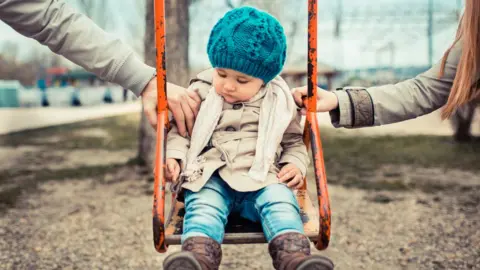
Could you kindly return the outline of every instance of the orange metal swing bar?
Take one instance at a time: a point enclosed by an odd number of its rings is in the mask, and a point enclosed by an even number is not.
[[[155,161],[154,190],[153,213],[153,232],[155,249],[161,253],[166,252],[167,247],[165,240],[165,191],[166,187],[164,169],[165,169],[166,139],[168,128],[168,113],[166,93],[166,83],[165,44],[166,40],[165,21],[165,12],[164,0],[154,0],[155,43],[157,51],[156,54],[156,59],[158,103],[157,108],[158,112],[157,117],[156,157]]]
[[[305,127],[306,131],[304,135],[308,135],[306,142],[307,146],[310,139],[314,169],[319,207],[319,225],[320,227],[318,239],[316,242],[316,248],[322,250],[327,248],[330,240],[331,214],[327,184],[322,144],[320,137],[320,131],[318,125],[318,121],[316,113],[317,97],[317,0],[308,0],[308,64],[307,68],[308,82],[308,94],[306,100],[306,105],[307,111]]]
[[[308,94],[306,100],[307,113],[306,118],[304,140],[306,144],[311,146],[319,206],[319,213],[320,225],[318,238],[315,244],[317,249],[322,250],[328,247],[330,236],[331,215],[322,147],[316,114],[317,87],[317,0],[307,0],[308,4]],[[157,59],[156,63],[157,75],[158,109],[157,138],[154,183],[153,222],[153,226],[154,244],[157,251],[161,253],[166,252],[168,247],[165,240],[165,191],[166,187],[164,171],[165,167],[165,160],[166,138],[168,127],[168,113],[166,93],[165,38],[166,35],[165,26],[164,0],[154,0],[155,34],[155,40],[157,52]]]

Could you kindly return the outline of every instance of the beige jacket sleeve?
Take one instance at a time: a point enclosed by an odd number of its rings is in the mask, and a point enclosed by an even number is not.
[[[175,159],[180,160],[184,163],[186,160],[187,152],[189,148],[190,144],[190,138],[186,138],[180,135],[174,121],[170,121],[171,128],[167,135],[167,141],[166,158],[171,158]],[[192,91],[197,90],[203,102],[208,92],[211,87],[211,71],[204,71],[195,78],[190,81],[190,85],[187,91]]]
[[[118,84],[127,89],[131,90],[138,96],[150,80],[155,75],[155,69],[145,64],[136,57],[132,49],[118,39],[111,36],[105,32],[86,16],[77,12],[60,0],[0,0],[0,19],[24,36],[35,39],[42,44],[47,46],[54,52],[63,56],[103,79]]]
[[[331,112],[332,120],[333,125],[337,127],[356,127],[375,126],[398,122],[415,118],[432,112],[440,108],[446,104],[456,73],[458,63],[460,58],[462,42],[458,42],[451,51],[447,59],[444,76],[439,79],[441,61],[427,71],[411,79],[399,83],[373,87],[363,90],[335,91],[339,101],[339,109]]]
[[[190,138],[181,136],[178,131],[177,127],[174,122],[174,121],[170,122],[171,128],[167,135],[166,158],[169,159],[175,159],[180,161],[184,164],[186,160],[187,153],[190,145]]]
[[[298,113],[296,113],[289,126],[284,134],[281,144],[283,150],[282,151],[279,161],[278,160],[279,165],[284,165],[288,163],[292,163],[301,171],[303,176],[305,176],[309,163],[309,159],[307,150],[305,145],[303,141],[303,130],[301,126],[301,115]]]

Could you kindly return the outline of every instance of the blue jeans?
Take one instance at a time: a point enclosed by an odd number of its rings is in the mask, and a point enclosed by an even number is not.
[[[210,237],[219,243],[223,243],[225,228],[230,212],[238,212],[241,216],[254,222],[261,222],[262,227],[266,238],[268,242],[281,233],[292,232],[304,233],[303,226],[301,219],[297,202],[293,192],[286,186],[282,184],[278,184],[270,185],[260,190],[252,192],[239,192],[234,190],[215,173],[200,191],[196,192],[185,190],[185,214],[183,227],[182,244],[188,237],[199,236]]]

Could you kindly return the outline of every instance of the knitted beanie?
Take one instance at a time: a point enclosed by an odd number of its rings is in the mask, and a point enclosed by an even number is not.
[[[209,59],[213,67],[232,69],[262,80],[267,83],[280,73],[284,65],[286,58],[286,39],[283,28],[277,19],[267,13],[251,7],[240,7],[232,10],[226,13],[216,24],[211,31],[207,47],[207,51]]]

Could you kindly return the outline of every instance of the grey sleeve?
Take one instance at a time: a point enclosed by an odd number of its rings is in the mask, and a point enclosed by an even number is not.
[[[339,108],[331,113],[333,125],[337,127],[354,127],[375,126],[399,122],[415,118],[432,112],[442,107],[447,101],[456,73],[457,67],[461,53],[462,42],[460,40],[451,51],[447,59],[445,69],[444,76],[439,78],[441,65],[441,61],[425,72],[413,78],[398,83],[368,88],[363,90],[335,91],[339,101]]]
[[[131,90],[138,96],[150,80],[155,75],[155,69],[143,63],[135,54],[131,48],[118,39],[111,36],[100,28],[86,16],[77,12],[60,0],[0,0],[0,19],[24,36],[35,39],[40,43],[47,46],[54,52],[63,56],[103,79],[118,84],[127,89]]]

